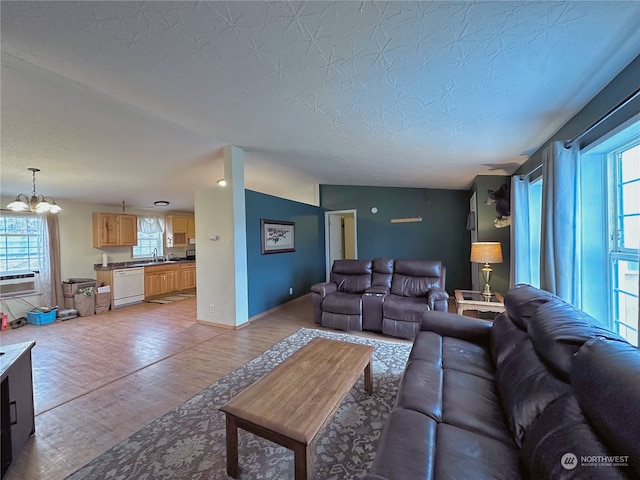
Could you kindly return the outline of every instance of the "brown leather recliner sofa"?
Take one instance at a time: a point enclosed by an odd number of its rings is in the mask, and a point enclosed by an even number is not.
[[[510,290],[505,297],[506,312],[499,315],[493,323],[443,312],[425,312],[400,385],[395,406],[387,420],[377,446],[376,458],[366,480],[485,479],[640,479],[640,351],[614,333],[599,326],[594,319],[551,294],[527,285],[520,285]]]
[[[378,258],[371,260],[336,260],[333,265],[329,281],[311,286],[315,322],[329,328],[344,330],[363,330],[379,332],[401,338],[413,339],[420,328],[422,316],[428,310],[447,311],[449,296],[445,289],[446,269],[440,261],[418,260],[400,260]]]

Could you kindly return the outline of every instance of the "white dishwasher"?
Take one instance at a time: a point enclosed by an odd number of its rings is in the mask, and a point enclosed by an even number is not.
[[[119,269],[113,271],[113,307],[115,308],[140,302],[144,300],[144,267],[133,267],[135,268]]]

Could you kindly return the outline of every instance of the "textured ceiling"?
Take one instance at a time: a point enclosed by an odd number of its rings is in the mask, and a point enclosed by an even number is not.
[[[168,199],[176,209],[192,209],[194,190],[212,185],[223,173],[218,149],[233,143],[245,149],[247,188],[292,198],[306,199],[311,185],[319,183],[467,189],[477,174],[510,173],[565,123],[640,52],[640,2],[370,2],[14,2],[0,3],[2,64],[2,195],[30,191],[29,166],[39,167],[38,189],[63,203],[64,198],[149,208],[156,199]]]

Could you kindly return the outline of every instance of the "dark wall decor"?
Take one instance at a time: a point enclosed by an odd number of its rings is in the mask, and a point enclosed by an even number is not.
[[[261,251],[262,255],[269,254],[291,252],[295,251],[295,222],[274,220],[261,219]]]

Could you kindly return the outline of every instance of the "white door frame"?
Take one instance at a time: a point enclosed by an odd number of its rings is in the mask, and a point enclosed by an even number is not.
[[[326,281],[329,281],[331,268],[331,263],[329,247],[330,242],[329,233],[329,222],[331,216],[337,216],[339,217],[345,214],[353,214],[354,222],[354,248],[355,258],[358,258],[357,243],[357,209],[350,209],[348,210],[326,211],[325,214],[325,252],[326,274]]]

